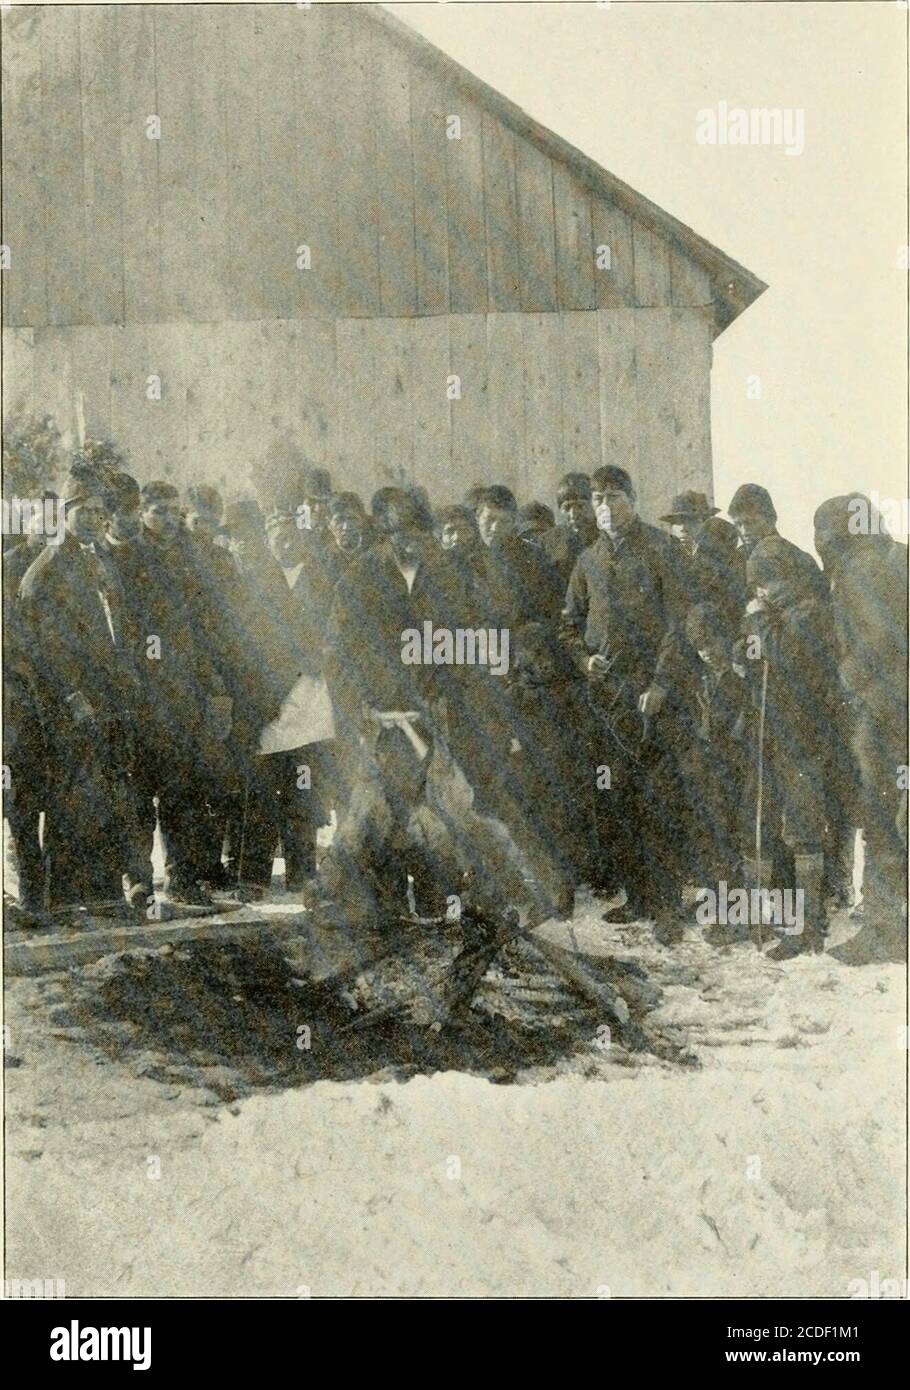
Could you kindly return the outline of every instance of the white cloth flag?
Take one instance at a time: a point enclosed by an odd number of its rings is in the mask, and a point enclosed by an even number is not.
[[[278,718],[264,727],[260,736],[259,753],[266,754],[288,751],[314,742],[335,738],[335,728],[331,703],[325,679],[304,674],[300,676],[283,703]]]

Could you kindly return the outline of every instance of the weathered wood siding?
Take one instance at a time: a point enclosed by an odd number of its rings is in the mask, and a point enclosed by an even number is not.
[[[3,238],[13,256],[4,278],[4,324],[14,326],[195,322],[566,311],[622,306],[704,305],[712,299],[709,277],[676,247],[592,193],[572,170],[508,128],[500,118],[356,6],[312,6],[199,5],[14,7],[3,16]],[[310,246],[312,269],[297,269],[297,247]],[[611,269],[596,268],[597,246],[610,246]],[[147,139],[149,117],[160,118],[160,139]],[[460,120],[460,139],[447,138],[451,117]]]
[[[3,16],[3,240],[11,247],[12,267],[3,274],[4,414],[52,412],[76,445],[81,429],[117,440],[139,477],[207,478],[233,494],[257,490],[270,446],[287,439],[361,493],[403,476],[422,482],[440,499],[457,498],[472,481],[502,479],[522,496],[550,499],[560,473],[613,461],[633,470],[646,516],[655,516],[680,486],[711,488],[709,383],[712,339],[717,331],[711,277],[689,254],[589,187],[574,170],[483,105],[458,76],[355,6],[15,7]],[[310,246],[312,269],[297,269],[298,246]],[[160,140],[146,138],[149,117],[161,119]],[[610,269],[595,264],[601,246],[610,246]],[[456,116],[461,138],[446,138]],[[460,398],[446,389],[457,375]]]
[[[627,466],[637,479],[644,513],[654,517],[680,487],[711,488],[709,388],[712,326],[709,318],[694,308],[625,308],[583,312],[470,314],[430,318],[308,319],[260,323],[63,326],[6,330],[4,345],[4,395],[6,411],[49,410],[76,443],[81,417],[87,434],[113,437],[128,450],[137,476],[207,479],[233,494],[255,491],[269,445],[292,439],[313,462],[330,467],[338,483],[365,492],[403,477],[421,481],[439,501],[457,499],[472,481],[497,479],[512,485],[521,496],[551,500],[555,481],[568,468],[592,469],[604,461]],[[461,398],[449,399],[447,382],[459,377]],[[161,399],[149,388],[151,376],[161,377]]]

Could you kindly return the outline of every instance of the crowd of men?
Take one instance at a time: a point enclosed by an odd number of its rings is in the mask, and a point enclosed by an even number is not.
[[[137,480],[85,453],[74,458],[61,496],[66,532],[56,545],[37,530],[4,551],[6,820],[19,889],[9,920],[38,929],[72,912],[126,911],[141,919],[211,903],[219,889],[248,900],[269,891],[280,845],[287,890],[355,929],[397,915],[433,916],[464,907],[489,914],[527,902],[538,915],[570,915],[579,885],[622,903],[606,914],[612,921],[649,921],[668,944],[692,918],[692,888],[721,884],[802,890],[805,928],[780,938],[777,955],[823,950],[831,906],[851,903],[857,828],[866,838],[861,938],[868,958],[902,958],[905,951],[907,551],[878,525],[856,526],[858,494],[831,498],[815,512],[815,558],[779,535],[772,497],[757,483],[739,487],[723,520],[700,492],[682,493],[656,527],[639,517],[634,480],[619,466],[563,477],[552,509],[537,500],[522,506],[504,485],[477,484],[460,504],[434,510],[422,489],[382,487],[366,506],[356,493],[334,490],[325,470],[305,468],[264,511],[252,500],[225,505],[214,488]],[[498,633],[509,661],[451,660],[446,642],[417,661],[403,659],[405,633]],[[163,891],[154,892],[151,854],[157,825],[165,857]],[[712,928],[718,945],[748,938],[748,924]],[[332,823],[331,843],[317,854],[317,830]]]

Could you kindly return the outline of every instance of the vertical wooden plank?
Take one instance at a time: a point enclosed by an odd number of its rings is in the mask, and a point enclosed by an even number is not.
[[[263,309],[261,184],[259,151],[260,145],[258,103],[262,80],[253,7],[245,5],[219,6],[218,12],[224,47],[222,75],[228,192],[227,244],[231,281],[232,302],[229,309],[232,318],[249,320],[260,317]]]
[[[447,313],[449,301],[448,232],[447,217],[447,146],[443,89],[438,77],[418,63],[413,63],[410,74],[417,287],[418,312],[421,316]]]
[[[635,318],[635,326],[639,448],[639,458],[636,481],[640,510],[647,521],[656,521],[677,488],[677,444],[671,383],[675,369],[671,328],[671,310],[664,308],[638,309]]]
[[[128,456],[130,471],[143,482],[148,476],[145,469],[150,439],[159,423],[154,408],[160,405],[148,395],[148,368],[145,325],[112,325],[110,333],[110,424],[111,436]]]
[[[481,110],[462,91],[448,85],[445,92],[447,133],[447,206],[449,262],[450,309],[453,314],[485,312],[487,308],[486,238],[485,231]],[[460,122],[457,138],[448,138],[448,131],[457,132],[451,117],[457,117]]]
[[[491,311],[517,311],[521,308],[518,211],[515,160],[515,136],[497,118],[485,112],[482,119],[484,202],[488,289],[488,306]]]
[[[16,415],[34,415],[39,413],[35,392],[34,369],[34,330],[30,328],[8,328],[3,331],[2,342],[2,399],[4,424]]]
[[[413,481],[413,445],[414,423],[413,407],[411,325],[411,319],[381,319],[370,324],[376,377],[373,422],[375,437],[376,474],[381,484]]]
[[[375,93],[371,77],[373,23],[352,5],[329,6],[331,44],[329,58],[333,81],[328,90],[332,97],[336,129],[344,134],[344,156],[337,169],[338,219],[336,229],[338,252],[339,312],[348,317],[376,316],[380,310],[378,198],[376,167]]]
[[[669,248],[665,240],[636,220],[633,225],[636,302],[641,307],[662,307],[670,304],[670,285]]]
[[[374,419],[376,407],[376,387],[375,366],[372,355],[373,343],[369,321],[364,319],[343,319],[336,322],[336,355],[338,379],[343,385],[338,394],[338,435],[339,441],[337,473],[344,487],[358,490],[367,501],[377,485],[376,481]]]
[[[522,314],[489,314],[487,318],[488,387],[490,424],[489,477],[504,484],[521,496],[525,486],[525,427],[523,319]]]
[[[713,302],[714,292],[711,277],[707,270],[676,246],[670,249],[670,278],[672,304],[679,306],[707,306]]]
[[[159,143],[159,180],[162,283],[162,317],[166,320],[196,319],[197,278],[196,234],[202,210],[200,203],[201,190],[196,187],[193,146],[198,134],[193,128],[192,89],[195,79],[192,60],[193,6],[166,5],[154,10],[158,112],[162,126]]]
[[[601,453],[600,426],[600,401],[597,314],[592,312],[568,311],[560,314],[562,383],[563,470],[589,473],[600,465]]]
[[[3,324],[37,326],[47,322],[45,198],[46,158],[42,110],[43,96],[41,56],[50,14],[44,7],[15,7],[3,15],[0,80],[3,125],[2,200],[2,243],[10,248],[10,269],[2,272]]]
[[[161,383],[161,399],[143,406],[143,414],[150,421],[149,445],[145,460],[149,478],[165,479],[178,483],[185,475],[186,433],[185,421],[186,405],[185,371],[182,350],[185,339],[185,325],[178,323],[158,323],[146,325],[147,374],[159,375]]]
[[[52,416],[61,432],[65,448],[72,453],[79,447],[76,401],[72,378],[72,362],[67,334],[57,327],[47,326],[35,329],[34,381],[36,413],[42,416],[46,413]]]
[[[84,420],[86,437],[105,441],[111,439],[111,359],[113,326],[72,326],[62,335],[70,359],[69,376],[74,406]]]
[[[82,121],[78,7],[47,7],[42,14],[42,110],[37,119],[43,119],[45,158],[44,170],[46,259],[48,307],[47,321],[52,324],[76,324],[80,318],[83,254]]]
[[[636,309],[619,307],[597,312],[598,340],[601,456],[603,465],[623,467],[636,479],[638,471],[638,417],[635,327]]]
[[[228,258],[227,208],[228,200],[223,73],[223,10],[215,5],[192,5],[192,47],[193,81],[190,92],[190,118],[192,126],[193,177],[197,196],[194,206],[194,281],[191,299],[194,315],[202,321],[218,321],[232,310],[231,268]],[[283,7],[273,11],[276,17]]]
[[[705,492],[710,499],[713,493],[710,389],[713,324],[710,311],[691,309],[672,309],[670,321],[672,374],[668,382],[673,402],[674,432],[676,443],[676,490],[693,489]]]
[[[490,474],[489,458],[491,437],[491,428],[485,315],[450,315],[450,374],[459,376],[461,399],[452,399],[452,470],[462,493],[475,481],[496,481]]]
[[[203,482],[215,484],[224,471],[225,421],[221,392],[218,331],[214,325],[207,323],[186,324],[183,346],[185,397],[185,432],[187,445],[184,469],[178,481],[182,493],[190,483]]]
[[[296,74],[292,69],[300,31],[310,18],[292,5],[260,6],[255,19],[259,35],[259,135],[263,176],[261,186],[263,316],[270,318],[287,318],[299,310],[299,296],[310,272],[296,269],[296,247],[303,242],[299,224],[296,145],[298,134],[295,100]]]
[[[556,277],[556,256],[552,166],[549,157],[525,140],[516,139],[516,164],[518,195],[520,275],[521,279],[521,309],[528,311],[554,311],[557,306]]]
[[[336,236],[339,174],[337,152],[339,138],[344,140],[344,127],[340,138],[335,125],[336,109],[329,89],[336,79],[331,66],[334,19],[329,7],[316,5],[304,10],[293,9],[295,39],[292,81],[296,131],[291,159],[297,188],[296,216],[298,231],[297,245],[309,247],[311,269],[297,271],[295,309],[300,315],[319,314],[329,318],[339,311],[341,300]]]
[[[414,480],[425,486],[432,497],[444,496],[449,500],[460,498],[461,492],[452,473],[451,450],[451,403],[447,395],[446,382],[450,371],[448,318],[444,316],[416,318],[413,323],[411,373],[414,420]]]
[[[150,7],[125,5],[116,6],[120,76],[120,156],[122,207],[123,303],[120,315],[124,323],[152,322],[162,317],[160,229],[158,191],[158,140],[148,139],[148,118],[156,112],[154,22]]]
[[[265,391],[263,364],[262,327],[258,322],[230,322],[217,327],[217,379],[223,412],[226,443],[224,475],[217,483],[228,501],[258,496],[263,506],[269,505],[270,498],[259,494],[266,454],[271,436],[271,423],[263,418],[261,406]]]
[[[565,471],[563,466],[561,373],[559,361],[560,343],[560,323],[556,314],[524,315],[523,328],[524,352],[524,384],[526,443],[525,457],[526,461],[524,486],[519,491],[526,498],[546,498],[552,494],[559,476]]]
[[[553,188],[556,234],[558,305],[560,309],[591,309],[595,307],[594,282],[594,265],[591,196],[588,190],[566,165],[553,161]]]
[[[328,321],[307,318],[289,325],[290,339],[289,364],[293,370],[282,374],[294,397],[294,426],[298,443],[304,455],[313,465],[333,471],[335,463],[338,379],[335,358],[336,348],[334,326]],[[347,391],[347,384],[343,383],[341,389]]]
[[[635,273],[631,219],[625,212],[604,199],[593,196],[592,206],[595,258],[595,286],[598,308],[608,308],[635,304]],[[609,249],[609,269],[597,266],[597,253],[602,246]]]
[[[81,321],[90,324],[112,323],[121,320],[123,304],[122,189],[120,139],[121,108],[117,11],[109,6],[86,6],[78,8],[82,93],[82,172],[84,220]]]
[[[372,35],[372,68],[373,72],[376,138],[376,159],[375,170],[378,187],[380,310],[383,317],[412,316],[417,313],[417,294],[415,228],[415,209],[411,123],[410,79],[407,57],[378,27]]]

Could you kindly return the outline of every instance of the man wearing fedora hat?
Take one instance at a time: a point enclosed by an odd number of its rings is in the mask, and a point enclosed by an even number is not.
[[[661,521],[669,525],[674,538],[681,542],[688,554],[694,554],[699,530],[705,521],[710,517],[718,514],[719,508],[710,506],[704,493],[691,490],[685,490],[673,498],[670,511],[661,517]]]

